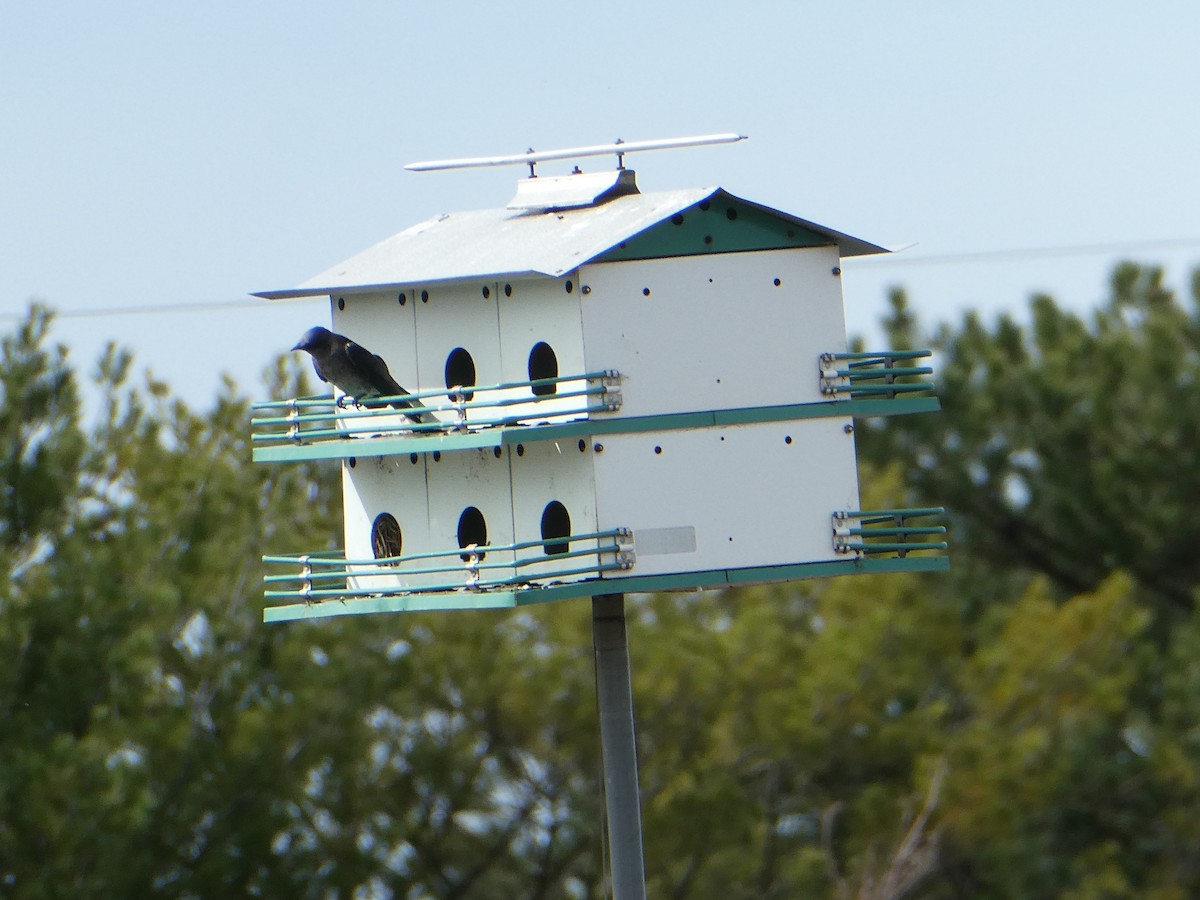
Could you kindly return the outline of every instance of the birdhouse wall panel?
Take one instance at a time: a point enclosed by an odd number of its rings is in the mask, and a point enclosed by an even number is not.
[[[350,560],[370,560],[381,556],[419,553],[431,549],[428,502],[424,459],[420,456],[414,465],[407,456],[356,457],[353,468],[348,463],[342,466],[345,545],[346,558]],[[399,528],[399,549],[388,552],[374,546],[373,527],[378,517],[386,513],[394,517]],[[352,579],[351,588],[380,589],[412,586],[417,582],[400,566],[395,575],[375,576]]]
[[[428,487],[428,518],[431,550],[451,549],[469,544],[511,545],[514,541],[511,478],[508,454],[502,453],[498,458],[491,449],[425,455]],[[511,565],[515,554],[511,551],[491,551],[482,562],[490,566],[497,564]],[[511,577],[512,569],[489,569],[488,578]],[[463,584],[464,574],[453,573],[448,579]],[[456,563],[459,559],[456,553],[440,563]]]
[[[846,349],[845,327],[836,246],[595,264],[580,268],[586,365],[589,369],[616,368],[622,373],[623,417],[791,404],[824,401],[818,384],[819,354]]]
[[[499,318],[503,381],[511,382],[584,373],[583,335],[578,278],[574,272],[563,278],[544,278],[507,281],[500,285]],[[584,417],[580,410],[588,405],[588,398],[564,396],[560,399],[549,400],[547,395],[566,395],[586,388],[585,381],[572,381],[539,388],[541,398],[535,407],[513,406],[506,411],[513,415],[532,411],[552,422]],[[532,396],[531,391],[524,391],[525,396]]]
[[[418,390],[417,343],[413,306],[410,298],[402,307],[398,301],[398,292],[380,292],[336,295],[331,295],[332,330],[362,345],[383,358],[392,377],[408,391]]]
[[[598,531],[592,445],[587,440],[573,440],[532,442],[508,448],[512,477],[513,514],[516,542],[545,541],[542,550],[523,551],[520,555],[525,557],[546,553],[548,562],[523,569],[521,573],[532,576],[544,576],[569,569],[580,569],[596,563],[596,557],[557,559],[558,554],[598,547],[598,541],[570,541],[554,540],[568,534],[588,534]],[[581,575],[555,580],[577,580],[589,576]]]
[[[436,284],[427,288],[414,288],[419,383],[423,391],[456,386],[499,384],[502,375],[496,291],[496,284],[489,280]],[[468,412],[468,420],[494,417],[492,410]],[[449,404],[449,396],[434,396],[425,401],[429,405]],[[439,413],[438,419],[453,420],[453,413]],[[488,297],[482,295],[486,286]]]
[[[858,487],[853,435],[845,429],[851,420],[839,418],[604,436],[602,452],[594,454],[599,528],[626,526],[633,528],[636,563],[631,576],[788,564],[833,559],[831,515],[835,510],[858,509]]]

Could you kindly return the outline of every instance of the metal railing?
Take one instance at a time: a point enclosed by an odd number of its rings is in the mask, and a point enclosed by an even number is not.
[[[850,399],[881,398],[892,399],[899,395],[930,391],[934,388],[934,383],[921,377],[933,374],[932,367],[907,364],[914,360],[931,357],[931,349],[897,351],[824,353],[819,357],[821,393],[828,395],[849,394]]]
[[[949,547],[946,541],[928,540],[932,536],[946,534],[946,525],[911,525],[908,520],[944,515],[944,507],[927,507],[929,508],[835,511],[832,516],[834,549],[836,553],[860,556],[895,553],[900,558],[917,551],[945,551]]]
[[[269,601],[287,600],[309,602],[354,598],[462,591],[482,591],[529,586],[632,569],[635,559],[632,530],[624,528],[589,533],[565,535],[501,545],[470,545],[435,551],[380,558],[347,559],[341,551],[262,557],[264,565],[298,567],[293,573],[264,575],[264,585],[294,584],[289,589],[264,589],[264,598]],[[581,549],[552,552],[547,548],[580,543],[591,544]],[[532,549],[541,552],[497,560],[498,554],[522,554]],[[457,576],[425,581],[426,576]]]
[[[368,398],[358,405],[324,396],[260,402],[253,405],[252,434],[254,444],[262,446],[292,443],[305,443],[368,435],[392,436],[438,434],[615,412],[621,407],[620,376],[614,369],[588,373],[485,385],[458,386],[403,395]],[[573,381],[584,385],[559,392],[557,386]],[[445,398],[448,402],[428,403],[435,398]],[[415,421],[409,416],[432,421]],[[394,402],[402,404],[399,408],[389,405]],[[554,387],[553,392],[540,390]]]

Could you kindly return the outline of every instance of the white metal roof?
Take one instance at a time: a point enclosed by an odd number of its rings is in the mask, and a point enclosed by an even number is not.
[[[277,299],[331,294],[342,291],[383,288],[473,278],[536,274],[559,277],[653,226],[701,202],[721,196],[748,205],[825,236],[838,246],[841,257],[889,252],[881,247],[765,206],[737,198],[716,187],[702,188],[621,196],[595,206],[549,211],[527,211],[502,208],[444,214],[412,226],[291,289],[258,292],[256,296]]]

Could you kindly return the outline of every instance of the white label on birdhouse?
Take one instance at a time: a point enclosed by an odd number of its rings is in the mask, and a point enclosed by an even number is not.
[[[636,535],[636,552],[639,557],[657,556],[695,552],[697,547],[695,525],[667,528],[640,528]]]

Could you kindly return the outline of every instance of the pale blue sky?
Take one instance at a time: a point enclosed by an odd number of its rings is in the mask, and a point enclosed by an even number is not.
[[[305,2],[50,2],[0,7],[0,317],[18,314],[34,296],[70,314],[121,307],[246,302],[202,312],[63,317],[55,331],[87,370],[104,340],[115,337],[197,404],[207,404],[224,369],[256,396],[258,374],[309,325],[329,322],[325,302],[274,305],[245,298],[249,291],[288,287],[393,233],[439,212],[505,205],[520,168],[414,175],[401,168],[408,161],[738,130],[751,136],[744,144],[631,156],[643,191],[713,185],[879,243],[920,243],[895,258],[847,264],[844,282],[850,331],[874,334],[888,284],[904,284],[927,319],[945,318],[970,307],[1023,310],[1028,294],[1045,289],[1074,309],[1086,310],[1102,297],[1112,263],[1123,256],[1163,263],[1177,286],[1200,261],[1200,6],[1196,2],[816,3],[811,2],[501,3]],[[922,257],[1101,244],[1123,245],[1127,251],[921,263]]]

